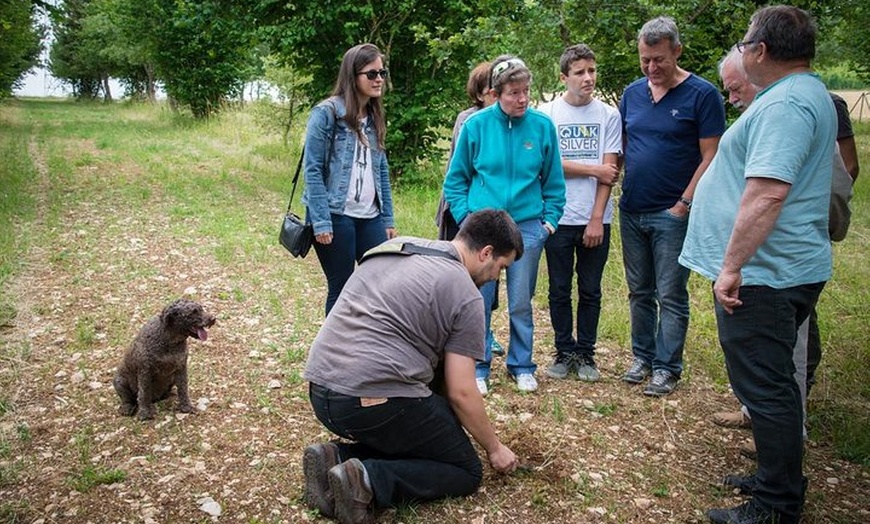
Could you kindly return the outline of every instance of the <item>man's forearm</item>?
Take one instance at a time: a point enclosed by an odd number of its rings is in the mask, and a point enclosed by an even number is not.
[[[475,363],[473,359],[448,352],[445,357],[445,381],[447,397],[461,424],[482,447],[489,453],[495,452],[500,444],[499,440],[487,416],[483,399],[476,387],[475,380]]]
[[[482,447],[489,453],[495,452],[500,442],[487,416],[482,398],[478,393],[475,397],[470,391],[465,395],[450,395],[449,401],[461,424]]]

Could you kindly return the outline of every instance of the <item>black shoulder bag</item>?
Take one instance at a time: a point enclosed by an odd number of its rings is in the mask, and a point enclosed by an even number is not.
[[[304,155],[304,149],[303,147],[292,183],[292,189],[290,199],[279,236],[279,242],[283,246],[295,257],[305,257],[308,253],[311,247],[313,239],[313,229],[311,225],[306,223],[297,215],[291,211],[291,208],[298,182],[302,166]]]

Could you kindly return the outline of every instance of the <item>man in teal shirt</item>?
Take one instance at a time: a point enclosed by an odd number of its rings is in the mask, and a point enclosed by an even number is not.
[[[816,24],[805,11],[789,6],[770,6],[755,12],[743,41],[737,44],[749,80],[761,88],[753,104],[724,134],[717,154],[698,186],[680,263],[712,280],[719,334],[733,391],[750,412],[754,439],[757,446],[757,482],[750,501],[734,508],[708,510],[710,521],[725,524],[766,522],[796,523],[800,520],[806,487],[802,474],[803,432],[802,404],[792,358],[798,328],[808,316],[831,273],[831,250],[828,233],[828,208],[836,127],[835,109],[824,85],[812,71],[809,64],[815,53]]]

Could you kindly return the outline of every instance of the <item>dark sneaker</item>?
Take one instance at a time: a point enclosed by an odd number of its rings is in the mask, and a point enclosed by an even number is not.
[[[580,355],[576,367],[577,376],[581,381],[594,382],[599,381],[601,376],[596,364],[592,355]]]
[[[547,368],[546,373],[550,378],[559,379],[566,379],[574,366],[574,359],[572,354],[566,354],[558,353],[552,365]]]
[[[796,524],[796,520],[782,518],[782,515],[770,508],[764,506],[752,499],[741,505],[728,509],[714,509],[708,510],[706,514],[712,523],[717,524],[784,524],[793,522]]]
[[[497,341],[494,338],[491,345],[491,353],[496,356],[505,356],[505,350],[503,346]]]
[[[360,460],[353,458],[331,468],[328,473],[328,480],[334,496],[335,506],[335,517],[340,524],[369,524],[374,522],[373,502],[374,498],[372,490],[365,478],[365,468]]]
[[[340,463],[338,446],[332,443],[310,445],[303,452],[303,467],[305,482],[304,500],[311,508],[319,510],[320,514],[331,518],[334,514],[334,499],[327,475],[330,469]]]
[[[643,391],[644,395],[659,397],[670,394],[675,388],[678,382],[678,378],[673,374],[666,370],[655,370],[652,375],[652,378]]]
[[[625,373],[622,378],[623,381],[633,384],[641,384],[651,373],[651,367],[641,359],[635,357],[630,367]]]
[[[723,485],[729,487],[737,489],[741,495],[747,495],[751,496],[753,493],[757,484],[757,479],[756,475],[752,474],[747,476],[731,475],[727,475],[723,480]]]

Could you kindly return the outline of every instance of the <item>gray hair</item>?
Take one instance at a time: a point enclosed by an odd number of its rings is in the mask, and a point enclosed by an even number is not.
[[[740,74],[745,78],[746,74],[742,59],[742,54],[737,49],[735,45],[729,51],[718,63],[718,72],[721,79],[725,65],[731,65],[735,67]]]
[[[638,43],[642,42],[649,46],[653,46],[666,39],[671,42],[672,50],[681,44],[679,31],[673,18],[666,16],[661,16],[648,21],[644,24],[638,34]]]

